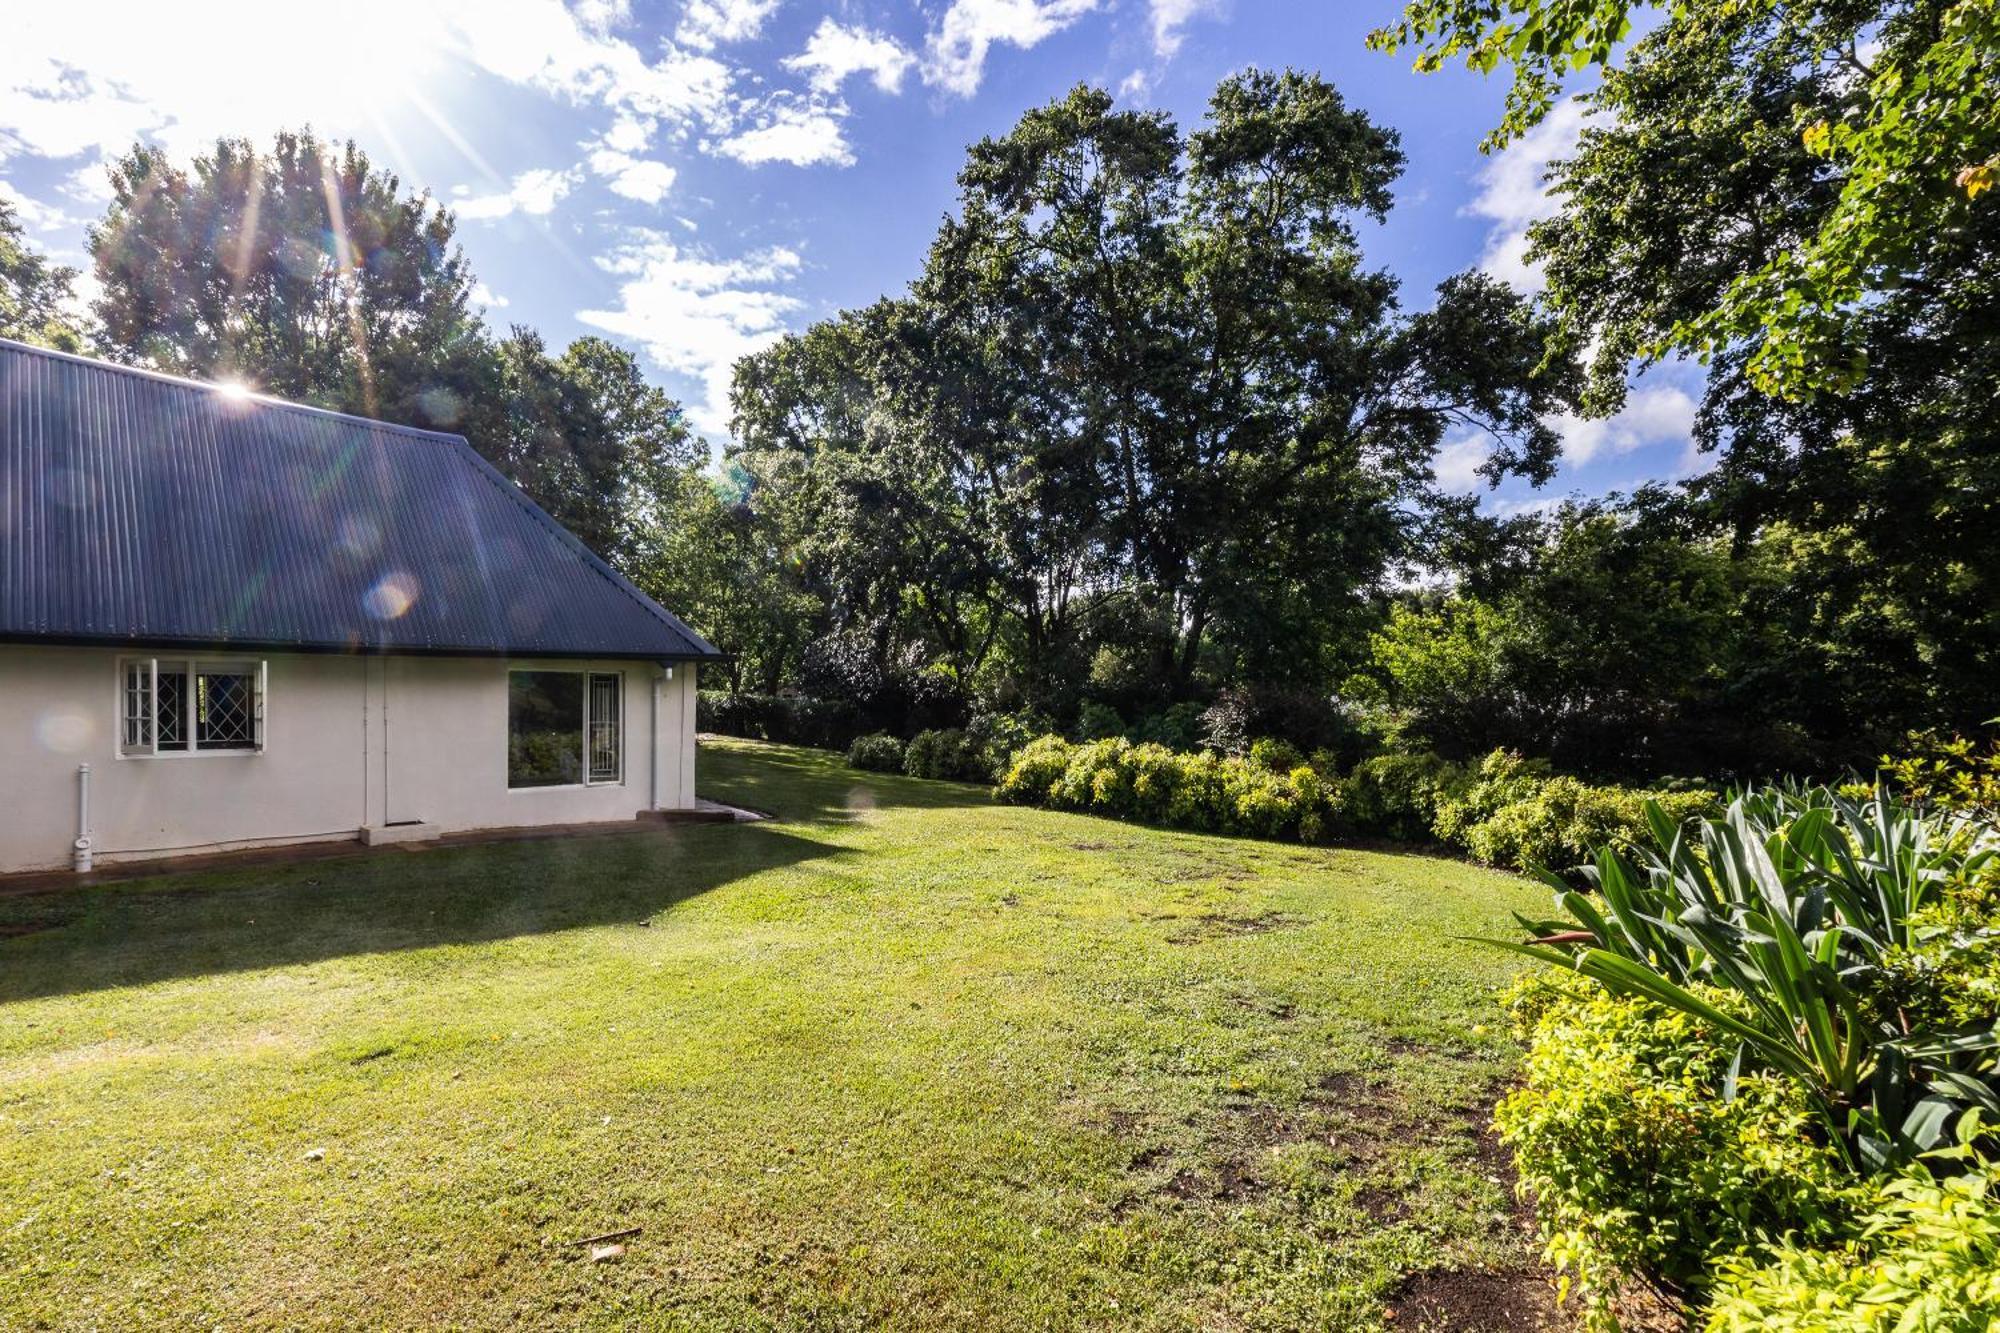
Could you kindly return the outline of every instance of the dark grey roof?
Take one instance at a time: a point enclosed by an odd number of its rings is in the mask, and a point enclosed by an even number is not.
[[[464,439],[275,401],[0,340],[0,639],[227,646],[337,651],[626,657],[674,660],[718,655],[713,646],[607,566],[474,452]]]

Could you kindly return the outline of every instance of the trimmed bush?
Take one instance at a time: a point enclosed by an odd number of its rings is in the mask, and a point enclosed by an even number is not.
[[[1537,864],[1566,867],[1589,861],[1599,847],[1623,851],[1650,837],[1645,810],[1646,801],[1655,799],[1674,824],[1717,810],[1717,793],[1705,790],[1670,792],[1586,784],[1572,777],[1550,775],[1547,763],[1497,749],[1480,763],[1475,781],[1437,799],[1432,828],[1439,840],[1464,849],[1476,860],[1526,870]]]
[[[1475,774],[1434,755],[1380,755],[1361,762],[1345,779],[1332,772],[1331,752],[1316,754],[1310,765],[1283,740],[1259,739],[1241,758],[1213,752],[1177,753],[1163,746],[1109,738],[1076,744],[1051,735],[1020,749],[1000,770],[1001,795],[1008,800],[1197,830],[1317,842],[1348,832],[1414,842],[1435,839],[1468,852],[1478,860],[1525,869],[1536,863],[1568,864],[1585,858],[1596,845],[1624,847],[1647,835],[1645,801],[1655,798],[1675,821],[1713,811],[1715,796],[1704,791],[1670,793],[1594,786],[1548,773],[1546,765],[1495,751]]]
[[[976,780],[990,782],[1006,771],[1013,755],[1036,737],[1050,731],[1047,719],[1038,713],[1030,711],[1017,713],[982,712],[974,715],[966,730],[967,743],[976,754],[979,774]]]
[[[967,781],[990,781],[990,775],[979,753],[969,742],[964,730],[953,728],[923,731],[910,740],[904,750],[903,772],[913,777]]]
[[[1304,764],[1282,774],[1243,759],[1205,752],[1182,755],[1157,744],[1135,744],[1118,737],[1077,745],[1049,735],[1019,750],[998,784],[998,796],[1008,801],[1230,835],[1316,840],[1326,837],[1333,827],[1336,786]]]
[[[1305,759],[1297,747],[1282,739],[1270,737],[1264,737],[1251,742],[1247,756],[1254,765],[1275,773],[1288,773],[1305,763]]]
[[[1083,741],[1104,739],[1123,735],[1126,729],[1124,720],[1116,710],[1107,705],[1095,701],[1083,703],[1079,711],[1076,736]]]
[[[1346,778],[1342,813],[1348,826],[1361,833],[1402,841],[1416,842],[1432,840],[1434,822],[1439,804],[1468,781],[1464,768],[1433,754],[1381,754],[1358,763]]]
[[[1201,721],[1204,709],[1200,703],[1182,702],[1173,705],[1163,712],[1146,716],[1135,728],[1133,738],[1138,741],[1159,744],[1176,751],[1191,751],[1199,747],[1201,739]]]
[[[880,732],[856,738],[847,751],[847,761],[850,766],[863,770],[898,774],[904,770],[904,742],[893,736]]]

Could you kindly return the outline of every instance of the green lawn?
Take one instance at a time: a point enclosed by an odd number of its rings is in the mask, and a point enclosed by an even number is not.
[[[860,774],[817,752],[727,742],[703,747],[702,793],[775,812],[773,822],[408,852],[168,877],[0,903],[0,1328],[1072,1327],[1217,1328],[1373,1327],[1420,1270],[1521,1272],[1530,1250],[1475,1132],[1514,1058],[1489,1003],[1513,964],[1454,936],[1500,931],[1543,894],[1523,881],[1440,859],[1206,838],[989,803],[982,789]],[[622,1261],[593,1264],[573,1240],[641,1225]]]

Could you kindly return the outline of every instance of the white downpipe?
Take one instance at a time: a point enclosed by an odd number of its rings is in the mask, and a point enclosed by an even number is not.
[[[90,831],[90,764],[82,763],[78,771],[78,813],[77,836],[74,843],[74,868],[79,874],[91,871],[93,864],[93,843]]]

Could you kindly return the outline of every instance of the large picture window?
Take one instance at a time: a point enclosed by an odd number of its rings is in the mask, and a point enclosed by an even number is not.
[[[127,756],[221,752],[255,752],[263,750],[267,664],[261,661],[210,661],[147,658],[127,660],[121,664],[120,752]]]
[[[622,778],[622,677],[615,673],[589,673],[559,670],[515,670],[509,672],[508,786],[522,788],[621,782]]]

